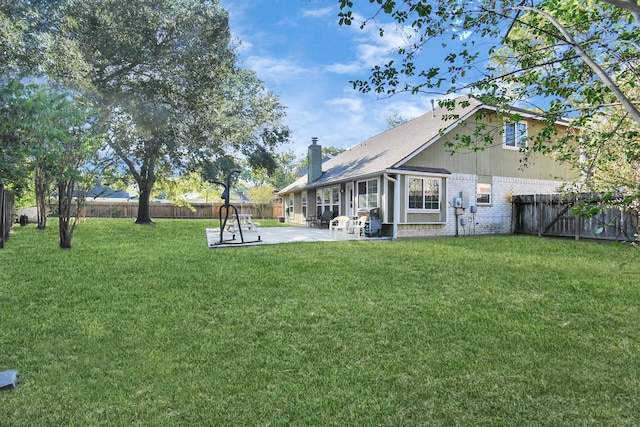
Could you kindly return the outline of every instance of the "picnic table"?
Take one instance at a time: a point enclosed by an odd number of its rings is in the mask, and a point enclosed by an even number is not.
[[[257,230],[257,226],[260,225],[252,221],[252,214],[237,214],[238,218],[231,216],[227,222],[226,227],[226,231],[234,233],[238,227],[238,220],[240,221],[240,225],[243,230],[249,230],[253,231]]]

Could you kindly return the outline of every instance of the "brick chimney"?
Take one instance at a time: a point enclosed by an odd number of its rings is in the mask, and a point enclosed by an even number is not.
[[[310,183],[314,181],[319,178],[322,174],[322,148],[318,143],[317,145],[318,139],[317,137],[312,137],[312,143],[308,149],[308,182]]]

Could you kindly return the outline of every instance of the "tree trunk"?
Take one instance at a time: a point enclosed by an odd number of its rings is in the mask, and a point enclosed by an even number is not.
[[[70,183],[62,182],[58,184],[58,200],[59,222],[59,226],[60,248],[65,249],[71,249],[72,230],[70,228],[71,204],[73,193],[72,195],[73,187],[73,180]]]
[[[35,190],[37,213],[37,228],[43,231],[46,227],[47,219],[47,186],[44,178],[39,171],[36,171],[35,176]]]
[[[72,236],[70,230],[69,223],[69,219],[67,218],[60,217],[59,224],[60,246],[61,249],[71,249],[71,244]]]
[[[139,196],[138,213],[137,218],[135,222],[137,224],[154,224],[150,217],[150,206],[149,208],[151,191],[153,184],[146,180],[138,183],[140,191]]]

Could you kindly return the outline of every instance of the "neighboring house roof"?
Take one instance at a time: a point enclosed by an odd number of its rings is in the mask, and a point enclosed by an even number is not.
[[[88,191],[86,195],[87,198],[108,198],[125,199],[129,199],[130,195],[126,191],[118,190],[114,190],[106,186],[98,185]]]
[[[323,164],[323,175],[311,183],[307,183],[307,175],[300,178],[290,185],[283,189],[280,193],[286,193],[343,181],[375,175],[390,169],[399,169],[409,159],[453,128],[484,105],[476,99],[468,98],[470,104],[464,108],[457,99],[455,109],[439,108],[434,110],[362,142],[350,148]],[[443,169],[428,171],[436,173],[451,173]],[[451,117],[460,117],[455,119]]]
[[[215,198],[209,197],[203,197],[197,192],[192,193],[187,193],[183,195],[184,199],[190,203],[210,203],[214,201],[218,203],[225,201],[219,197]],[[230,203],[250,203],[252,202],[247,196],[245,192],[246,191],[233,189],[232,188],[231,193]]]

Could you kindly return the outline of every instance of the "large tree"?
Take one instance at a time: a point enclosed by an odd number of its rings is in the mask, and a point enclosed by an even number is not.
[[[54,167],[55,185],[57,191],[60,245],[61,249],[70,249],[73,235],[86,199],[86,191],[96,183],[96,173],[95,166],[98,160],[98,152],[103,148],[104,136],[97,125],[97,113],[85,99],[78,97],[72,98],[68,96],[65,106],[70,108],[66,117],[66,134],[59,140],[57,148],[58,152],[57,161]]]
[[[148,203],[158,175],[195,170],[203,164],[229,155],[250,157],[256,150],[271,153],[275,146],[283,142],[281,120],[284,115],[283,108],[275,96],[267,92],[254,73],[238,67],[230,38],[227,13],[221,8],[219,1],[197,0],[148,0],[133,2],[126,0],[69,0],[61,15],[60,30],[79,49],[84,69],[88,70],[86,83],[107,113],[106,119],[111,123],[110,140],[111,152],[136,182],[139,192],[139,208],[136,223],[151,223]]]
[[[594,217],[601,213],[602,208],[619,207],[621,212],[629,213],[638,218],[640,214],[640,127],[621,106],[614,106],[606,109],[606,113],[594,117],[589,123],[588,131],[581,134],[579,146],[575,147],[574,153],[566,150],[565,159],[573,163],[582,172],[583,180],[578,188],[580,194],[591,194],[593,197],[579,197],[580,202],[574,207],[574,212],[586,217]],[[636,232],[640,237],[640,223],[636,223]],[[621,219],[632,220],[628,215],[621,214]]]
[[[288,151],[276,154],[274,157],[275,164],[271,171],[267,167],[259,168],[250,168],[248,164],[243,165],[239,165],[238,169],[242,170],[241,179],[249,185],[257,187],[270,186],[275,189],[281,189],[292,183],[295,179],[295,173],[299,168],[299,159],[297,159],[292,149]]]
[[[24,84],[17,81],[10,81],[2,90],[0,125],[8,141],[5,149],[2,169],[14,186],[21,190],[26,187],[25,182],[26,177],[33,179],[33,187],[35,191],[37,210],[37,228],[42,229],[46,228],[48,203],[55,181],[55,168],[60,152],[60,144],[67,134],[69,110],[69,102],[65,95],[51,90],[48,86],[34,83]]]
[[[0,92],[3,96],[0,105],[0,129],[9,143],[1,145],[2,162],[0,166],[0,178],[12,183],[11,188],[17,189],[19,195],[26,184],[26,179],[33,179],[37,205],[38,229],[46,229],[49,203],[52,194],[56,193],[58,204],[60,243],[61,248],[70,248],[75,222],[71,222],[71,213],[78,214],[82,197],[77,197],[78,184],[87,176],[88,166],[96,160],[101,144],[101,138],[94,125],[95,115],[85,100],[73,93],[52,88],[48,85],[35,83],[25,84],[11,80]],[[74,212],[72,206],[78,205]]]

